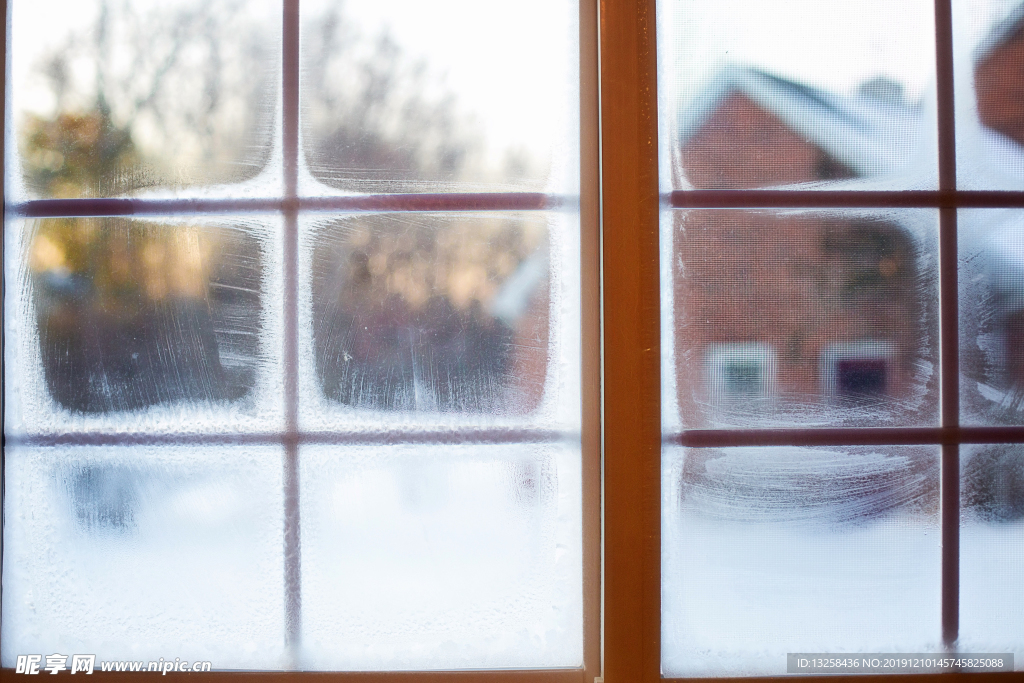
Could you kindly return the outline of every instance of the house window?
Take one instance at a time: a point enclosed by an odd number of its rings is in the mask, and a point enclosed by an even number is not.
[[[894,390],[894,348],[892,343],[863,341],[861,342],[831,345],[824,353],[822,359],[822,376],[825,393],[840,400],[867,400],[888,394]]]
[[[719,401],[739,400],[770,396],[774,392],[775,376],[775,360],[774,353],[770,346],[756,343],[713,344],[707,351],[707,359],[708,385]]]
[[[21,654],[96,654],[97,660],[210,660],[214,669],[397,672],[511,670],[515,679],[537,668],[556,680],[590,681],[599,674],[599,431],[597,316],[596,8],[567,0],[503,7],[473,3],[263,1],[150,3],[98,0],[59,7],[16,3],[12,8],[5,172],[5,492],[3,637],[0,664],[12,668]]]

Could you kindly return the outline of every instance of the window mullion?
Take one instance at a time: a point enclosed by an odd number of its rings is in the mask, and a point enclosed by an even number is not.
[[[941,426],[956,429],[959,425],[959,350],[957,227],[957,207],[944,205],[939,211],[940,365]],[[950,650],[955,648],[959,627],[959,499],[960,472],[958,442],[947,442],[942,445],[940,498],[941,502],[941,632],[944,646]],[[951,0],[935,0],[937,103],[938,179],[940,192],[954,192],[956,188],[956,156]]]
[[[600,5],[603,232],[604,381],[605,569],[605,679],[609,681],[654,681],[660,678],[660,373],[657,120],[655,0],[604,0]]]
[[[298,175],[299,77],[299,27],[300,13],[299,0],[283,0],[282,70],[282,106],[284,197],[284,292],[283,296],[284,336],[283,358],[285,427],[283,484],[284,488],[284,574],[286,643],[293,665],[297,665],[301,634],[301,564],[298,435],[298,223],[297,180]]]

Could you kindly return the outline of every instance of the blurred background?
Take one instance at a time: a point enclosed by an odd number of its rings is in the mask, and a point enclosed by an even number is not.
[[[174,2],[156,7],[130,0],[104,0],[73,9],[32,44],[15,42],[15,119],[20,159],[14,182],[30,197],[149,196],[272,196],[280,193],[279,162],[272,162],[279,87],[280,21],[275,3]],[[443,217],[408,214],[329,221],[312,229],[315,358],[322,391],[328,399],[356,407],[426,411],[524,413],[538,404],[547,370],[547,222],[523,215]],[[264,230],[251,223],[106,219],[51,219],[26,223],[32,292],[47,386],[51,397],[65,409],[94,413],[137,409],[157,404],[242,400],[249,396],[260,359],[278,351],[261,348],[261,297],[266,297]],[[489,84],[467,79],[463,58],[414,41],[412,51],[395,38],[409,32],[400,6],[374,11],[341,2],[304,5],[302,44],[303,193],[557,189],[556,169],[564,152],[553,150],[552,136],[571,121],[569,99],[542,115],[531,103],[565,81],[564,65],[540,73],[538,57],[554,57],[551,46],[532,47],[533,58],[510,66],[501,40],[479,59],[503,67]],[[497,136],[491,118],[519,120]],[[40,11],[22,8],[25,34]],[[504,20],[501,9],[479,18],[490,24]],[[517,85],[529,90],[518,97],[508,89]]]

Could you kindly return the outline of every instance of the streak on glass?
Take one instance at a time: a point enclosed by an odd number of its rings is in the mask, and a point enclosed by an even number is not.
[[[310,668],[340,670],[412,670],[419,669],[577,667],[582,664],[581,454],[577,443],[483,446],[303,447],[301,455],[303,499],[303,642]]]
[[[662,452],[662,673],[667,676],[783,675],[787,652],[928,652],[939,648],[939,449],[934,447],[885,447],[685,449],[669,447]]]
[[[1024,656],[1024,448],[1019,444],[1006,445],[970,445],[961,447],[962,478],[961,485],[962,510],[961,517],[961,534],[960,643],[964,651],[1014,653],[1016,670],[1024,670],[1021,660]]]
[[[241,226],[174,225],[111,218],[107,219],[50,219],[31,224],[29,262],[41,357],[48,393],[61,408],[73,412],[95,413],[134,410],[161,403],[235,401],[246,398],[253,390],[260,349],[261,244]]]
[[[963,423],[987,425],[1024,425],[1024,212],[1017,210],[988,210],[963,210],[959,211],[960,309],[961,410]]]
[[[534,410],[542,396],[548,367],[549,281],[547,219],[542,215],[412,214],[371,215],[319,222],[313,232],[312,302],[314,355],[320,390],[330,401],[357,408],[396,411],[520,414]]]
[[[664,215],[665,286],[670,352],[665,369],[667,401],[678,406],[678,415],[666,418],[687,428],[770,427],[799,425],[902,426],[934,424],[937,419],[937,291],[935,214],[929,211],[812,212],[695,210]]]
[[[195,191],[196,186],[252,180],[270,161],[280,58],[280,9],[274,2],[182,1],[155,4],[138,1],[87,0],[82,2],[17,3],[13,8],[11,103],[13,133],[9,163],[16,167],[7,199],[101,197],[148,192],[164,195]],[[232,189],[222,188],[219,194],[235,197],[248,193],[239,185]],[[276,185],[258,190],[263,193],[279,191]]]
[[[2,636],[2,667],[14,667],[16,655],[28,653],[96,654],[98,660],[121,659],[156,661],[162,657],[212,661],[215,668],[280,668],[284,662],[281,449],[267,446],[227,447],[93,447],[33,448],[8,446],[5,450],[5,505]]]

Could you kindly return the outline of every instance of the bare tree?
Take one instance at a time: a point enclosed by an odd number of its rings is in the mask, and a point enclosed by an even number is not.
[[[125,0],[104,0],[94,26],[72,36],[66,46],[40,63],[39,73],[53,93],[58,112],[51,118],[27,117],[22,130],[23,169],[30,186],[43,196],[112,195],[146,188],[235,181],[256,175],[268,163],[276,117],[277,39],[246,13],[242,1],[139,10]],[[59,219],[38,223],[30,251],[43,354],[52,396],[69,408],[90,411],[121,410],[175,400],[236,400],[250,391],[258,359],[260,258],[258,241],[238,230],[136,224],[131,221]],[[488,410],[505,400],[523,344],[513,320],[491,314],[488,307],[502,286],[532,254],[546,251],[544,228],[538,221],[509,216],[497,221],[413,219],[323,225],[316,253],[316,355],[324,393],[340,402],[375,407]],[[360,33],[337,7],[310,21],[304,50],[303,111],[305,150],[313,174],[338,188],[372,191],[414,190],[464,180],[479,171],[474,125],[424,61],[410,59],[386,33],[370,38]],[[74,79],[71,65],[84,60],[94,66],[92,79]],[[532,344],[543,360],[545,339]]]
[[[324,181],[337,186],[382,191],[409,189],[458,180],[471,168],[472,157],[479,148],[470,119],[458,113],[454,95],[442,89],[424,60],[411,60],[385,31],[373,39],[361,35],[336,6],[311,23],[307,36],[304,89],[308,160],[314,174]]]

